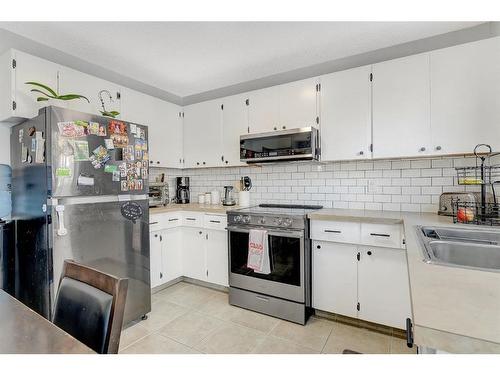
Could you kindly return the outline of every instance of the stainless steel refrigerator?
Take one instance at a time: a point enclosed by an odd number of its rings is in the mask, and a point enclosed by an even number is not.
[[[129,279],[124,321],[126,323],[144,316],[151,310],[149,230],[148,191],[148,134],[146,126],[50,106],[40,110],[39,115],[12,128],[11,138],[12,192],[12,217],[15,222],[16,241],[15,262],[15,296],[27,305],[47,318],[51,317],[64,259],[72,259],[111,274]]]

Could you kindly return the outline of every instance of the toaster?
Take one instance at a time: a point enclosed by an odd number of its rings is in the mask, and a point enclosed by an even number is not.
[[[481,200],[481,192],[445,192],[440,195],[438,215],[453,216],[453,205],[458,199],[461,202],[468,202],[474,204],[480,204]],[[491,193],[487,193],[486,198],[486,202],[493,202],[493,196]]]

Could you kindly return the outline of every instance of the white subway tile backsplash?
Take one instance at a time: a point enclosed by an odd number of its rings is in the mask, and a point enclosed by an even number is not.
[[[177,170],[171,169],[152,168],[149,175],[152,181],[164,172],[170,185],[171,196],[174,196],[175,184],[175,176],[189,176],[191,180],[191,191],[194,202],[198,193],[217,189],[222,193],[223,185],[237,185],[242,175],[252,177],[251,204],[257,204],[266,202],[283,203],[320,204],[326,207],[345,208],[360,208],[378,210],[429,212],[437,212],[441,192],[476,191],[478,187],[457,185],[455,167],[475,165],[475,157],[437,157],[428,159],[380,160],[360,160],[356,161],[315,163],[307,162],[262,165],[225,168],[208,168]]]
[[[411,168],[413,169],[417,169],[430,168],[431,166],[431,160],[427,159],[422,159],[418,160],[412,160],[411,163]]]

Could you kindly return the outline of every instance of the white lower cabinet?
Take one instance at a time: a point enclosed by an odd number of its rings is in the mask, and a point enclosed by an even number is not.
[[[228,286],[228,252],[226,224],[225,215],[206,214],[199,212],[171,212],[163,214],[152,214],[150,222],[150,256],[151,288],[158,286],[183,276],[223,286]]]
[[[313,246],[313,267],[312,276],[313,290],[312,299],[313,307],[325,311],[330,311],[343,315],[353,317],[357,317],[356,303],[357,305],[357,247],[354,245],[322,241],[314,241]]]
[[[359,247],[360,259],[358,263],[358,299],[360,303],[360,309],[358,315],[359,319],[370,321],[389,326],[400,328],[404,328],[406,319],[411,316],[410,305],[409,284],[405,251],[400,249],[396,249],[377,247],[367,247],[363,246]]]
[[[227,235],[227,231],[223,230],[210,230],[206,230],[206,268],[207,272],[206,277],[206,281],[219,285],[228,286],[228,256]]]
[[[153,288],[161,284],[162,284],[162,250],[161,235],[161,231],[154,231],[150,233],[150,267],[151,287]]]
[[[182,233],[181,228],[177,227],[178,228],[167,229],[162,232],[162,263],[163,277],[162,282],[168,282],[182,276]]]
[[[183,227],[183,248],[182,255],[183,275],[195,279],[202,280],[206,279],[205,262],[206,264],[205,255],[205,235],[202,228],[197,228]]]
[[[150,262],[151,284],[152,288],[176,279],[182,275],[182,261],[181,257],[182,245],[182,234],[180,228],[174,228],[170,229],[167,229],[150,232]]]
[[[311,233],[313,237],[312,260],[312,303],[314,308],[324,311],[339,314],[389,326],[403,329],[407,318],[411,316],[411,311],[406,253],[405,249],[379,246],[363,245],[356,243],[343,243],[314,238],[315,233],[321,233],[315,227],[325,224],[320,221],[313,221]],[[385,226],[379,225],[376,229],[380,232],[396,233],[401,229],[401,225]],[[362,223],[362,227],[368,224]]]

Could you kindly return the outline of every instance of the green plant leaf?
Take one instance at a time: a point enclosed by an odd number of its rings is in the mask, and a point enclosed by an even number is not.
[[[86,97],[82,95],[74,94],[67,94],[63,95],[59,95],[57,98],[57,99],[64,100],[84,99],[89,103],[90,103],[89,99]]]
[[[50,98],[57,98],[54,96],[52,96],[40,90],[36,89],[32,89],[29,91],[33,92],[37,92],[46,96]]]
[[[45,89],[46,90],[55,97],[59,95],[52,89],[48,86],[37,82],[29,81],[30,82],[25,82],[25,84],[37,86]]]
[[[50,98],[42,97],[38,97],[37,100],[38,102],[43,101],[48,101],[49,99]]]

